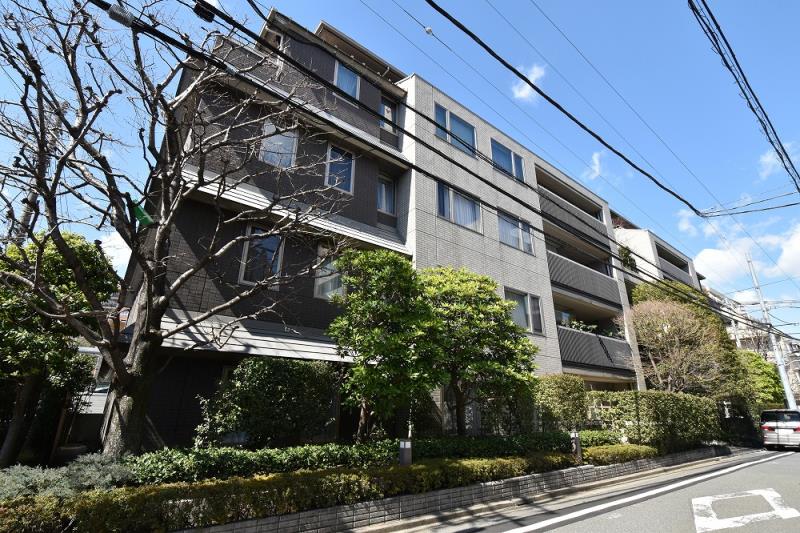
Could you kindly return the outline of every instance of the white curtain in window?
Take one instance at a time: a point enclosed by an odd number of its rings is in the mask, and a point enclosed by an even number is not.
[[[337,77],[337,86],[352,97],[357,98],[358,94],[358,75],[354,72],[339,62],[338,66]]]
[[[512,320],[519,326],[525,329],[529,329],[528,316],[527,299],[525,295],[508,291],[506,294],[506,299],[517,304],[511,313]]]
[[[472,229],[478,231],[480,223],[480,216],[479,205],[474,201],[454,192],[453,195],[453,208],[454,222],[458,224]]]
[[[522,230],[523,250],[529,253],[533,253],[533,243],[532,228],[527,224],[522,223]]]
[[[499,215],[499,235],[501,242],[517,248],[521,248],[520,243],[518,221],[510,219],[502,215]]]

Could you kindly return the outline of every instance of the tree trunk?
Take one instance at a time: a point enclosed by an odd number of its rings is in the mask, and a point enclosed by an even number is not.
[[[358,426],[355,438],[356,442],[361,443],[366,442],[368,436],[370,420],[370,411],[369,406],[366,400],[362,400],[361,404],[359,420]]]
[[[0,451],[0,468],[4,468],[16,463],[36,408],[41,390],[42,376],[38,374],[27,375],[17,388],[11,421]]]
[[[454,379],[451,383],[451,388],[455,397],[456,409],[456,419],[457,433],[460,437],[466,435],[466,394],[456,381]]]

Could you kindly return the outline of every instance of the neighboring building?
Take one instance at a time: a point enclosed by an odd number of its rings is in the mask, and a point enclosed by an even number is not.
[[[763,328],[767,326],[762,321],[751,316],[747,312],[744,305],[737,301],[712,288],[705,288],[710,304],[722,312],[722,320],[731,339],[735,341],[737,348],[754,351],[761,354],[766,358],[771,360],[769,336]],[[758,327],[752,326],[758,323]]]
[[[634,333],[629,325],[618,329],[619,317],[628,318],[629,297],[614,238],[662,267],[666,275],[699,288],[699,280],[690,259],[659,238],[610,212],[607,202],[420,77],[405,74],[323,21],[313,33],[273,9],[263,34],[293,57],[406,129],[511,195],[503,194],[355,106],[318,87],[296,92],[320,113],[346,130],[346,134],[331,128],[313,130],[313,120],[307,121],[305,133],[281,139],[292,148],[292,160],[308,158],[341,162],[347,176],[340,186],[346,203],[318,226],[349,240],[355,246],[393,250],[411,258],[416,268],[444,265],[467,268],[495,279],[504,297],[519,303],[513,317],[540,349],[536,357],[539,373],[570,373],[584,378],[588,389],[620,390],[645,387]],[[266,294],[170,339],[163,345],[164,367],[156,383],[149,414],[152,444],[187,445],[200,418],[197,396],[210,396],[231,367],[246,355],[340,361],[332,342],[323,332],[338,311],[328,300],[340,287],[335,271],[329,263],[317,275],[278,290],[291,292],[292,300],[280,309],[283,322],[269,316],[241,321],[226,330],[221,343],[219,332],[236,317],[252,313],[271,296]],[[201,312],[230,297],[232,288],[247,283],[256,255],[249,245],[207,269],[179,293],[170,315],[173,319]],[[216,218],[202,189],[177,221],[170,252],[183,263],[199,255]],[[284,160],[267,151],[255,168],[256,178],[231,189],[225,197],[232,211],[265,206]],[[313,250],[286,241],[261,252],[281,266],[313,261],[326,245],[321,241]],[[284,91],[296,72],[279,61],[254,71],[263,82]],[[296,176],[295,183],[320,185],[331,176],[329,163],[325,172]],[[265,50],[245,49],[236,52],[237,66],[253,64]],[[460,140],[405,109],[407,103],[459,136]],[[219,94],[198,97],[198,112],[215,107]],[[230,237],[258,229],[243,223],[225,230]],[[448,180],[447,185],[415,170],[416,165]],[[352,434],[353,428],[342,418],[339,435]],[[592,239],[594,246],[574,235],[574,227]],[[476,157],[476,150],[491,156],[493,163]],[[471,428],[476,431],[480,416],[474,413]],[[439,405],[446,411],[445,395],[438,395]],[[222,162],[208,161],[211,171]],[[129,273],[135,281],[135,264]],[[222,40],[220,50],[230,45]]]

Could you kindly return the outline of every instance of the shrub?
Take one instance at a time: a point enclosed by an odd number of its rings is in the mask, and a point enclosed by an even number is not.
[[[609,445],[621,444],[621,435],[619,432],[608,430],[583,430],[579,432],[582,448]]]
[[[22,496],[45,494],[61,497],[72,495],[77,492],[95,489],[108,489],[122,485],[132,480],[132,473],[128,467],[99,454],[83,455],[64,467],[47,469],[17,465],[0,471],[0,501]]]
[[[335,444],[311,445],[278,449],[267,448],[252,451],[233,448],[165,449],[129,458],[126,464],[132,470],[136,484],[150,484],[182,481],[186,482],[212,478],[244,477],[304,469],[313,470],[337,467],[366,467],[389,466],[398,461],[399,440],[385,440],[364,444],[347,445]],[[570,438],[566,433],[546,432],[521,436],[507,437],[480,437],[416,439],[413,443],[413,455],[415,459],[485,457],[500,457],[552,451],[570,452]]]
[[[306,471],[225,480],[123,488],[107,491],[92,491],[63,498],[48,496],[19,498],[0,504],[0,531],[59,531],[72,522],[73,530],[119,532],[176,530],[279,515],[406,494],[414,494],[575,466],[571,455],[560,453],[541,453],[523,457],[484,459],[441,459],[421,461],[409,467],[379,467],[361,470],[337,469],[312,472]]]
[[[594,446],[583,449],[583,456],[584,462],[594,465],[606,465],[636,460],[640,459],[657,457],[660,453],[656,448],[649,446],[629,444],[615,444],[611,445]]]
[[[631,443],[655,446],[662,452],[666,453],[688,449],[722,437],[716,403],[709,398],[680,393],[670,393],[659,391],[629,391],[621,392],[594,391],[587,393],[592,404],[591,417],[602,422],[605,428],[618,431],[625,435]]]
[[[230,379],[223,383],[211,399],[201,399],[203,421],[197,429],[197,440],[200,445],[221,444],[232,434],[246,438],[246,446],[252,448],[300,444],[323,434],[327,424],[332,420],[331,407],[336,382],[333,365],[322,362],[300,361],[275,357],[259,358],[252,357],[242,360],[234,370]]]
[[[588,405],[584,381],[580,377],[565,374],[543,376],[539,379],[536,396],[537,402],[541,409],[543,422],[547,428],[572,429],[580,426],[585,422]]]

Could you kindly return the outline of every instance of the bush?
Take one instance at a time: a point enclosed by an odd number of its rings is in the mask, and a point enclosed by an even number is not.
[[[618,431],[625,435],[631,443],[656,446],[663,454],[693,448],[722,437],[715,400],[709,398],[680,393],[670,393],[658,391],[629,391],[621,392],[593,391],[588,393],[592,408],[592,418],[601,422],[605,428]]]
[[[323,435],[327,425],[332,419],[331,409],[336,383],[334,366],[324,362],[301,361],[274,357],[260,358],[253,357],[242,360],[233,371],[230,379],[223,383],[211,399],[201,399],[203,421],[197,429],[197,442],[202,445],[223,444],[232,434],[244,437],[248,448],[295,445]]]
[[[621,444],[621,435],[619,432],[608,430],[583,430],[579,432],[582,448],[609,445]]]
[[[587,399],[584,381],[580,377],[565,374],[549,375],[541,377],[537,385],[536,400],[542,411],[542,418],[546,428],[555,428],[568,430],[579,427],[586,421],[587,407]]]
[[[614,445],[594,446],[583,449],[583,458],[584,462],[594,465],[607,465],[626,462],[646,458],[651,458],[659,456],[659,451],[655,448],[650,446],[627,444],[612,444]]]
[[[406,494],[415,494],[575,466],[571,455],[560,453],[542,453],[523,457],[480,459],[441,459],[421,461],[409,467],[379,467],[361,470],[337,469],[312,472],[304,471],[225,480],[124,488],[107,491],[92,491],[64,498],[48,496],[19,498],[0,504],[0,531],[60,531],[70,522],[74,530],[119,532],[140,531],[168,531],[273,516]]]
[[[71,463],[63,467],[46,469],[37,467],[15,466],[0,471],[0,501],[22,496],[32,496],[42,494],[64,497],[78,492],[95,489],[110,489],[127,483],[132,480],[132,473],[128,467],[99,454],[81,456]]]
[[[211,478],[245,477],[304,469],[313,470],[337,467],[376,467],[396,464],[398,460],[399,440],[384,440],[365,444],[346,445],[334,444],[310,445],[278,449],[267,448],[253,451],[229,448],[179,449],[165,449],[129,458],[126,463],[133,473],[135,482],[141,484],[196,481]],[[413,452],[414,459],[499,457],[531,454],[535,452],[569,452],[571,448],[569,434],[555,432],[547,432],[513,437],[450,437],[413,440]]]

